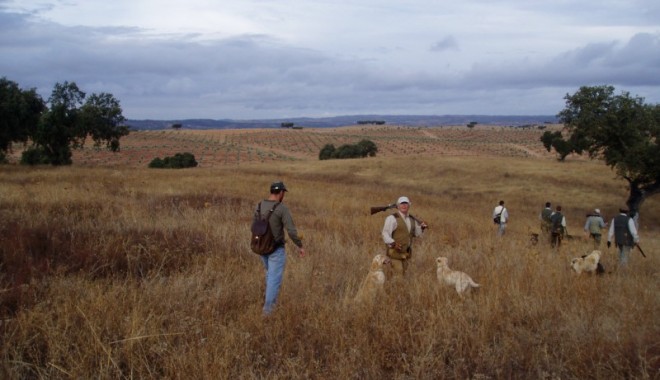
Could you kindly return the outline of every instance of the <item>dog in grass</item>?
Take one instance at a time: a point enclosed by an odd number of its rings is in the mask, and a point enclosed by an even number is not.
[[[437,278],[440,283],[449,286],[453,286],[458,294],[462,296],[464,292],[465,292],[471,288],[476,288],[480,286],[480,284],[476,283],[469,275],[463,272],[450,269],[448,265],[448,259],[445,257],[439,257],[436,259],[437,269]]]
[[[601,252],[597,250],[593,250],[590,254],[579,257],[573,258],[571,261],[571,268],[578,274],[584,273],[597,274],[603,274],[605,271],[603,266],[600,262]]]
[[[386,277],[382,267],[390,263],[390,259],[386,255],[378,254],[372,260],[369,272],[363,281],[355,297],[355,301],[359,302],[363,301],[366,302],[374,299],[380,291],[382,291],[385,283]]]

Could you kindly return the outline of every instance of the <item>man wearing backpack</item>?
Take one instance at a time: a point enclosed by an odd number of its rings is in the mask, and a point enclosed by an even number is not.
[[[298,248],[300,257],[305,257],[305,252],[301,239],[298,234],[290,212],[288,208],[283,202],[285,194],[288,190],[282,181],[271,183],[269,197],[261,202],[259,206],[262,218],[266,217],[269,211],[274,208],[269,221],[270,226],[275,242],[275,248],[272,253],[261,256],[266,273],[266,283],[265,300],[262,313],[266,316],[272,312],[276,304],[278,297],[286,264],[285,241],[284,229],[289,237]]]
[[[561,213],[562,207],[558,205],[555,212],[550,216],[551,222],[551,239],[550,243],[552,248],[559,247],[564,236],[566,231],[566,220],[563,214]]]
[[[619,251],[619,266],[626,266],[629,259],[629,254],[633,246],[639,243],[639,238],[636,226],[633,219],[628,215],[628,211],[625,207],[620,209],[620,214],[614,217],[610,225],[608,236],[607,247],[610,248],[612,239],[614,236],[615,243]]]

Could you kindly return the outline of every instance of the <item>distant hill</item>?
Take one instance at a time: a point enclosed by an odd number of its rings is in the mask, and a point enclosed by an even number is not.
[[[559,123],[555,116],[545,115],[532,115],[528,116],[512,115],[504,116],[496,115],[352,115],[321,118],[299,118],[277,119],[240,120],[220,119],[222,120],[204,119],[164,120],[127,120],[127,125],[135,130],[150,130],[169,129],[174,124],[181,124],[181,129],[236,129],[259,128],[280,128],[282,123],[294,123],[295,127],[316,128],[328,128],[355,125],[361,122],[374,121],[384,122],[385,125],[425,126],[460,125],[466,125],[471,122],[488,125],[505,126],[516,126],[538,124]]]

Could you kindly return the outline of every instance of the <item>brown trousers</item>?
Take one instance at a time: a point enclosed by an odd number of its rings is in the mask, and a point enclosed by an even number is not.
[[[404,276],[406,272],[409,265],[409,260],[407,259],[396,259],[390,258],[391,275],[394,276]]]

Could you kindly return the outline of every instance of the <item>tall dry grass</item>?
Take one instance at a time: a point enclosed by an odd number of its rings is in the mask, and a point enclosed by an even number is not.
[[[543,241],[535,247],[529,243],[529,234],[538,230],[538,214],[546,200],[563,206],[571,234],[581,238],[585,214],[597,206],[610,218],[626,198],[626,185],[601,163],[580,160],[562,164],[550,159],[455,157],[391,157],[356,160],[286,162],[172,171],[130,168],[43,168],[1,167],[0,188],[1,377],[6,378],[469,378],[660,378],[658,267],[660,251],[660,200],[649,198],[641,214],[641,236],[647,259],[635,252],[629,270],[618,272],[614,250],[603,247],[607,276],[575,276],[569,269],[570,258],[591,251],[590,242],[576,238],[554,253]],[[268,320],[261,317],[265,276],[259,258],[248,250],[248,231],[253,208],[275,178],[284,180],[290,190],[285,199],[303,236],[308,257],[289,256],[278,309]],[[369,216],[369,206],[386,205],[404,194],[413,200],[411,212],[431,224],[424,237],[417,240],[406,283],[387,283],[386,295],[370,306],[350,302],[374,255],[383,250],[380,234],[385,213]],[[464,300],[436,282],[434,260],[439,255],[450,257],[450,267],[467,272],[483,286]],[[501,198],[505,201],[512,219],[504,239],[496,239],[490,212]]]

